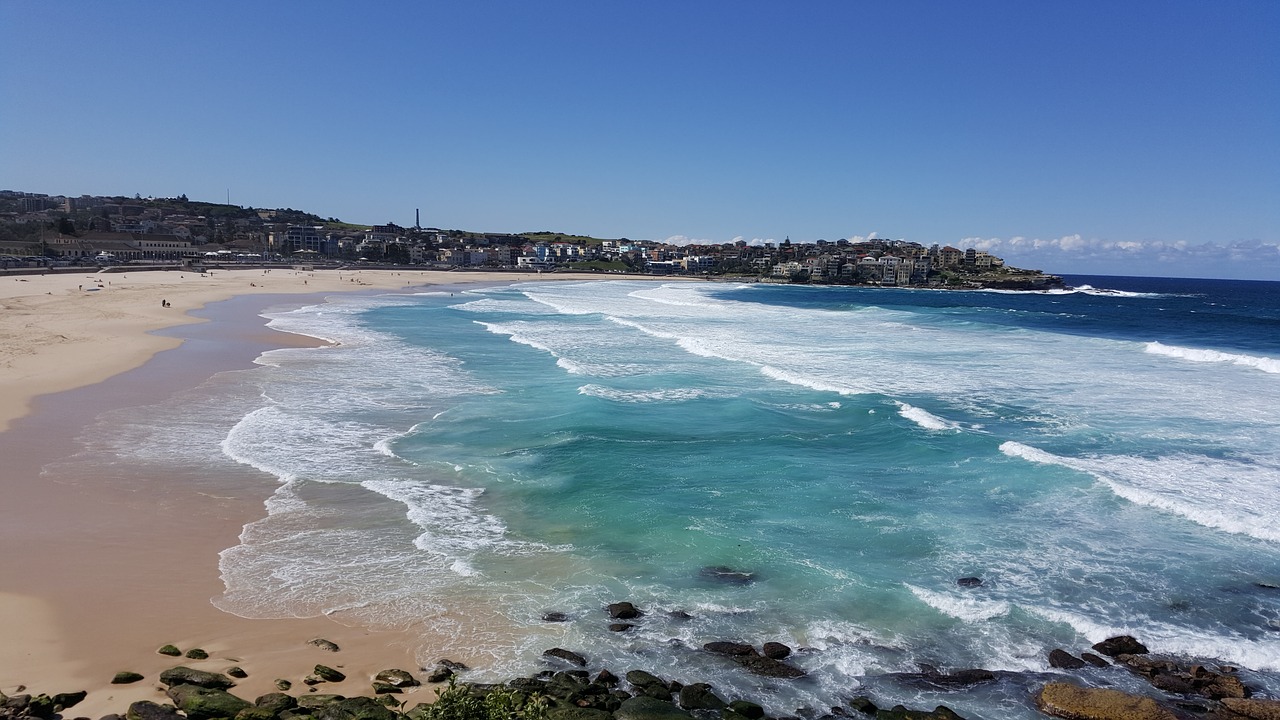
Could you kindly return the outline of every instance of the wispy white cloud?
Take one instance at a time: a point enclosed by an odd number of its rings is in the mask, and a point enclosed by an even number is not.
[[[1280,244],[1256,240],[1242,240],[1226,243],[1149,240],[1110,240],[1103,238],[1086,238],[1078,233],[1049,239],[1016,236],[1005,238],[966,237],[958,242],[960,248],[972,247],[1003,257],[1012,264],[1026,267],[1035,266],[1054,272],[1093,272],[1147,274],[1210,275],[1245,278],[1280,279]]]

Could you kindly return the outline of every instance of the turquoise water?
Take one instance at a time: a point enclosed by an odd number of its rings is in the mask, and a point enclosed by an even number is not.
[[[661,282],[562,282],[335,301],[274,316],[272,326],[339,341],[338,348],[273,350],[256,370],[221,378],[220,455],[273,475],[280,482],[264,514],[222,558],[224,610],[256,618],[333,613],[374,624],[409,625],[451,640],[423,649],[424,661],[451,653],[481,660],[483,678],[537,672],[543,648],[567,646],[616,671],[637,667],[755,697],[766,694],[775,713],[828,706],[855,693],[928,707],[941,702],[971,717],[1034,717],[1025,695],[1051,674],[1045,655],[1057,646],[1077,653],[1107,636],[1130,632],[1156,650],[1242,665],[1259,691],[1280,694],[1280,590],[1280,512],[1280,293],[1276,284],[1081,278],[1079,291],[1037,295]],[[780,641],[802,650],[793,660],[811,674],[803,681],[760,681],[695,649],[711,640]],[[896,684],[884,673],[916,671],[920,662],[948,669],[980,667],[1017,673],[996,684],[949,695]],[[603,605],[629,599],[649,613],[627,633],[608,632]],[[1121,672],[1092,671],[1095,681],[1150,692]],[[706,576],[706,566],[751,573],[748,583],[725,583]],[[568,624],[541,622],[547,610],[570,614]],[[956,585],[964,575],[983,578],[979,588]]]

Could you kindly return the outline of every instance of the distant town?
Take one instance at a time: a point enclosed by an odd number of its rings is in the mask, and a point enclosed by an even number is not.
[[[184,195],[175,198],[87,196],[72,197],[0,190],[0,270],[122,265],[137,266],[211,267],[248,264],[410,266],[443,270],[481,269],[544,272],[628,273],[736,278],[766,282],[912,287],[1040,289],[1063,286],[1061,277],[1007,266],[1002,259],[982,251],[896,240],[869,239],[751,244],[744,242],[684,245],[624,238],[606,239],[548,231],[520,233],[488,233],[415,226],[352,224],[294,209],[262,209],[190,200]]]

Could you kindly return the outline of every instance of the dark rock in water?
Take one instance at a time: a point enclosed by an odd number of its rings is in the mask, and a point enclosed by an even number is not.
[[[131,671],[122,671],[116,673],[111,682],[111,684],[129,684],[143,680],[144,676],[139,673]]]
[[[177,647],[171,644],[166,644],[157,650],[158,655],[159,654],[176,657],[180,656],[183,653]]]
[[[189,659],[196,659],[198,660],[207,659],[209,656],[207,652],[200,648],[192,648],[185,653],[185,657]]]
[[[223,690],[192,685],[176,685],[168,689],[167,693],[174,702],[178,709],[182,710],[190,720],[213,720],[219,718],[235,718],[240,711],[250,707],[250,703]]]
[[[1254,583],[1256,587],[1267,589],[1280,589],[1280,583],[1263,581],[1259,581]]]
[[[736,570],[726,566],[705,566],[699,570],[699,577],[721,583],[736,585],[747,585],[754,581],[754,573]]]
[[[248,677],[248,673],[237,665],[226,670],[225,674],[233,678],[240,679]]]
[[[269,693],[255,699],[254,704],[257,707],[263,708],[273,713],[279,713],[297,707],[298,703],[293,697],[284,693],[279,692],[275,693]]]
[[[366,697],[354,697],[341,700],[318,709],[314,714],[315,720],[396,720],[396,715],[392,711],[380,704],[374,699]]]
[[[569,620],[569,616],[565,613],[561,612],[545,612],[541,618],[543,622],[565,622]]]
[[[229,689],[235,685],[234,681],[222,674],[197,670],[181,666],[163,671],[160,676],[160,682],[168,686],[184,684],[216,689]]]
[[[668,684],[657,676],[642,670],[631,670],[625,674],[625,679],[633,686],[640,689],[652,687],[659,687],[664,690],[668,690]]]
[[[608,629],[612,632],[625,632],[635,627],[635,624],[625,623],[613,623],[608,626]]]
[[[1063,669],[1077,669],[1085,667],[1086,662],[1061,649],[1054,649],[1049,653],[1048,660],[1051,667]]]
[[[1049,683],[1036,693],[1034,699],[1038,708],[1048,715],[1075,720],[1176,720],[1176,714],[1158,705],[1152,698],[1132,695],[1115,690],[1100,688],[1086,688],[1067,683]]]
[[[867,715],[876,715],[878,708],[870,698],[863,696],[858,696],[850,700],[848,704],[852,709]]]
[[[600,685],[610,687],[618,684],[621,679],[607,669],[602,669],[595,679],[594,682]]]
[[[749,720],[759,720],[764,717],[764,711],[763,707],[756,703],[744,700],[734,700],[728,706],[729,710]]]
[[[902,705],[897,705],[889,710],[878,709],[875,714],[876,720],[965,720],[963,718],[945,706],[938,706],[932,711],[909,710]]]
[[[634,606],[631,602],[623,602],[613,603],[607,606],[606,610],[610,617],[614,619],[632,619],[641,617],[644,613]]]
[[[437,661],[438,666],[443,666],[453,670],[456,672],[462,672],[471,669],[463,663],[450,660],[451,659],[443,658]]]
[[[679,706],[686,710],[720,710],[727,707],[727,703],[714,694],[711,686],[705,683],[695,683],[681,687],[679,691]]]
[[[333,652],[338,652],[340,649],[338,645],[328,640],[321,638],[314,638],[307,643],[326,651]]]
[[[454,670],[441,664],[430,671],[426,678],[427,683],[439,683],[444,682],[455,675]]]
[[[313,670],[313,674],[320,679],[327,682],[343,682],[346,678],[345,674],[333,668],[318,663]]]
[[[400,669],[386,669],[376,674],[374,680],[378,682],[386,683],[398,688],[419,686],[419,682],[408,672]]]
[[[967,686],[997,680],[995,673],[984,669],[964,669],[949,673],[943,673],[929,665],[921,664],[922,672],[918,673],[888,673],[885,677],[891,677],[905,683],[926,683],[931,685],[952,686]]]
[[[144,700],[132,703],[129,707],[126,714],[127,720],[184,720],[184,716],[171,706],[163,706],[154,702]]]
[[[543,656],[546,657],[556,658],[581,667],[585,666],[587,662],[583,656],[568,650],[560,648],[554,648],[544,651]]]
[[[746,656],[756,654],[756,650],[750,644],[722,641],[717,641],[704,644],[703,649],[709,652],[723,655],[736,656]]]
[[[638,697],[625,700],[614,714],[615,720],[691,720],[693,715],[676,707],[669,702],[649,697]]]
[[[683,610],[673,610],[668,613],[669,617],[675,620],[684,621],[693,619],[693,615]]]
[[[1085,652],[1080,655],[1082,660],[1096,667],[1109,667],[1110,663],[1106,660],[1092,653]]]
[[[792,651],[790,647],[782,643],[776,642],[765,642],[762,648],[762,654],[766,657],[778,660],[784,659],[790,655]]]
[[[1109,638],[1092,646],[1091,648],[1108,657],[1115,657],[1122,654],[1145,654],[1149,652],[1147,647],[1131,636],[1126,635]]]
[[[971,588],[981,586],[983,583],[982,579],[977,577],[964,577],[956,579],[957,585],[961,587]]]
[[[805,671],[778,660],[758,655],[747,655],[745,656],[732,656],[733,660],[754,674],[764,677],[783,678],[798,678],[806,675]]]

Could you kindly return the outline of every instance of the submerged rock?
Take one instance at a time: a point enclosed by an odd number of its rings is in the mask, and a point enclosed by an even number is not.
[[[755,648],[749,644],[724,641],[715,641],[704,644],[703,649],[709,652],[723,655],[734,656],[746,656],[756,654]]]
[[[737,570],[726,566],[705,566],[699,570],[699,577],[721,583],[736,585],[745,585],[753,583],[756,573]]]
[[[967,588],[978,587],[984,583],[980,577],[964,577],[958,578],[956,582],[958,586]]]
[[[584,667],[587,663],[586,659],[582,656],[574,652],[561,648],[552,648],[544,651],[543,656],[546,657],[556,658],[580,667]]]
[[[561,612],[545,612],[541,618],[543,622],[566,622],[569,620],[569,616],[565,613]]]

